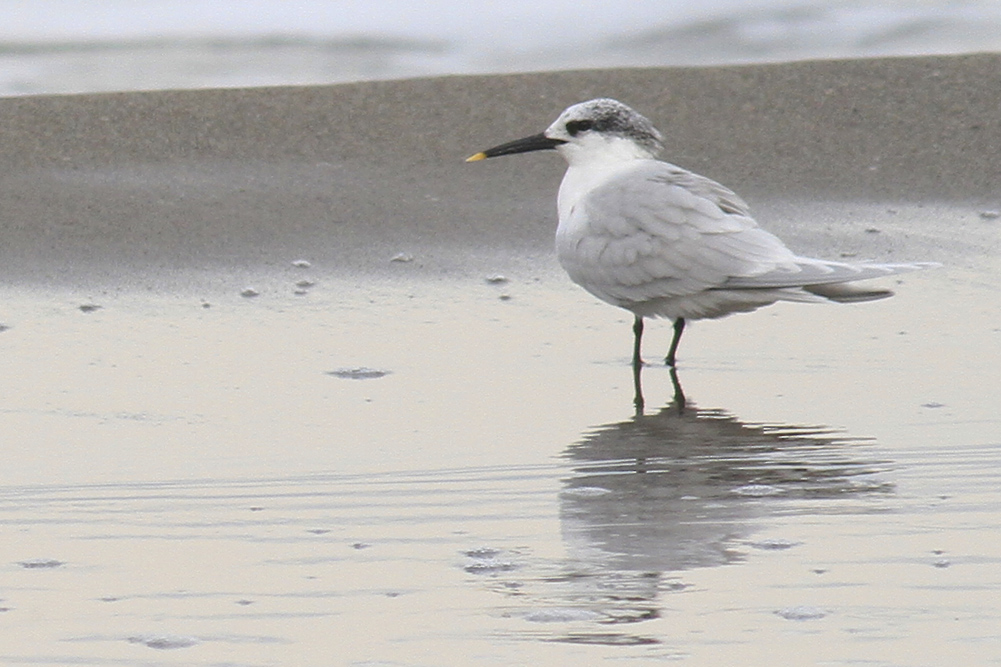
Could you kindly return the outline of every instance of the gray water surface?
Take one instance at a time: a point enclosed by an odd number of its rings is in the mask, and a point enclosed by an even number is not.
[[[321,84],[430,76],[619,67],[697,66],[818,59],[994,52],[1001,50],[1001,9],[991,0],[712,0],[695,3],[679,0],[637,0],[626,5],[602,0],[554,0],[544,3],[510,0],[502,4],[473,4],[449,0],[416,3],[403,0],[300,0],[294,3],[272,0],[193,2],[189,0],[39,0],[0,3],[0,95],[63,94],[84,92]]]

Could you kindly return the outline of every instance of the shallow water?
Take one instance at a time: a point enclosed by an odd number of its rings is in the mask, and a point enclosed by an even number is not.
[[[417,3],[394,0],[339,1],[303,0],[292,4],[269,0],[199,3],[188,0],[105,0],[82,3],[72,0],[37,0],[0,6],[0,96],[110,91],[320,84],[408,77],[609,67],[690,66],[813,59],[989,52],[1000,49],[1001,12],[992,0],[715,0],[698,3],[663,0],[631,3],[625,10],[617,3],[509,0],[502,4],[474,5],[453,0]]]
[[[902,276],[896,297],[873,304],[820,307],[787,304],[691,327],[681,347],[679,376],[689,403],[679,412],[669,371],[653,363],[670,338],[667,323],[648,326],[644,414],[634,414],[628,317],[581,292],[548,266],[499,261],[491,271],[445,279],[424,274],[417,260],[388,262],[382,278],[349,277],[319,266],[260,271],[252,281],[155,292],[6,287],[1,297],[0,424],[6,462],[0,474],[0,622],[0,660],[7,665],[299,665],[634,664],[638,663],[888,665],[991,664],[1000,660],[1001,420],[1001,320],[992,259],[972,266]]]

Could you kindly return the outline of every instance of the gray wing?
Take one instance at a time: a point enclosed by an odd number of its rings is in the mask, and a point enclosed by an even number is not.
[[[751,279],[762,275],[795,272],[797,258],[777,237],[760,229],[750,216],[746,203],[724,186],[665,162],[646,161],[589,192],[571,214],[569,222],[558,232],[557,245],[561,262],[573,280],[601,298],[619,305],[669,297],[688,295],[723,286],[732,278]]]
[[[730,277],[719,287],[723,289],[756,289],[797,287],[843,283],[872,279],[907,272],[941,266],[937,263],[929,262],[884,264],[871,263],[853,264],[809,258],[797,257],[793,266],[781,268],[754,276]]]
[[[750,217],[750,210],[748,204],[736,193],[719,183],[707,178],[666,162],[657,162],[658,167],[650,174],[652,180],[680,186],[692,194],[709,201],[725,213],[734,214]]]

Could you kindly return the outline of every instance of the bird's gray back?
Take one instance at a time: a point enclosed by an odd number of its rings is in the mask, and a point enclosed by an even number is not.
[[[656,299],[694,294],[723,285],[731,277],[752,277],[790,266],[795,257],[778,238],[760,229],[749,215],[747,204],[727,187],[665,162],[643,159],[636,167],[618,174],[581,197],[557,232],[558,257],[573,280],[604,300],[620,306]]]

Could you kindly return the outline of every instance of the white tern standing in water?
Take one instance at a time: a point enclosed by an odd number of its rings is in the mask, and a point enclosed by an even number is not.
[[[662,148],[662,136],[649,120],[619,101],[601,98],[569,106],[545,132],[500,145],[468,157],[468,161],[538,150],[556,149],[569,165],[559,189],[556,246],[559,261],[573,281],[603,301],[627,309],[635,315],[633,367],[642,366],[640,348],[644,317],[668,318],[674,321],[674,336],[665,361],[672,367],[686,320],[721,317],[736,312],[748,312],[777,301],[818,302],[860,302],[891,296],[890,290],[859,288],[849,282],[935,266],[931,263],[889,264],[851,264],[796,256],[777,237],[759,228],[740,196],[716,182],[655,158]]]

